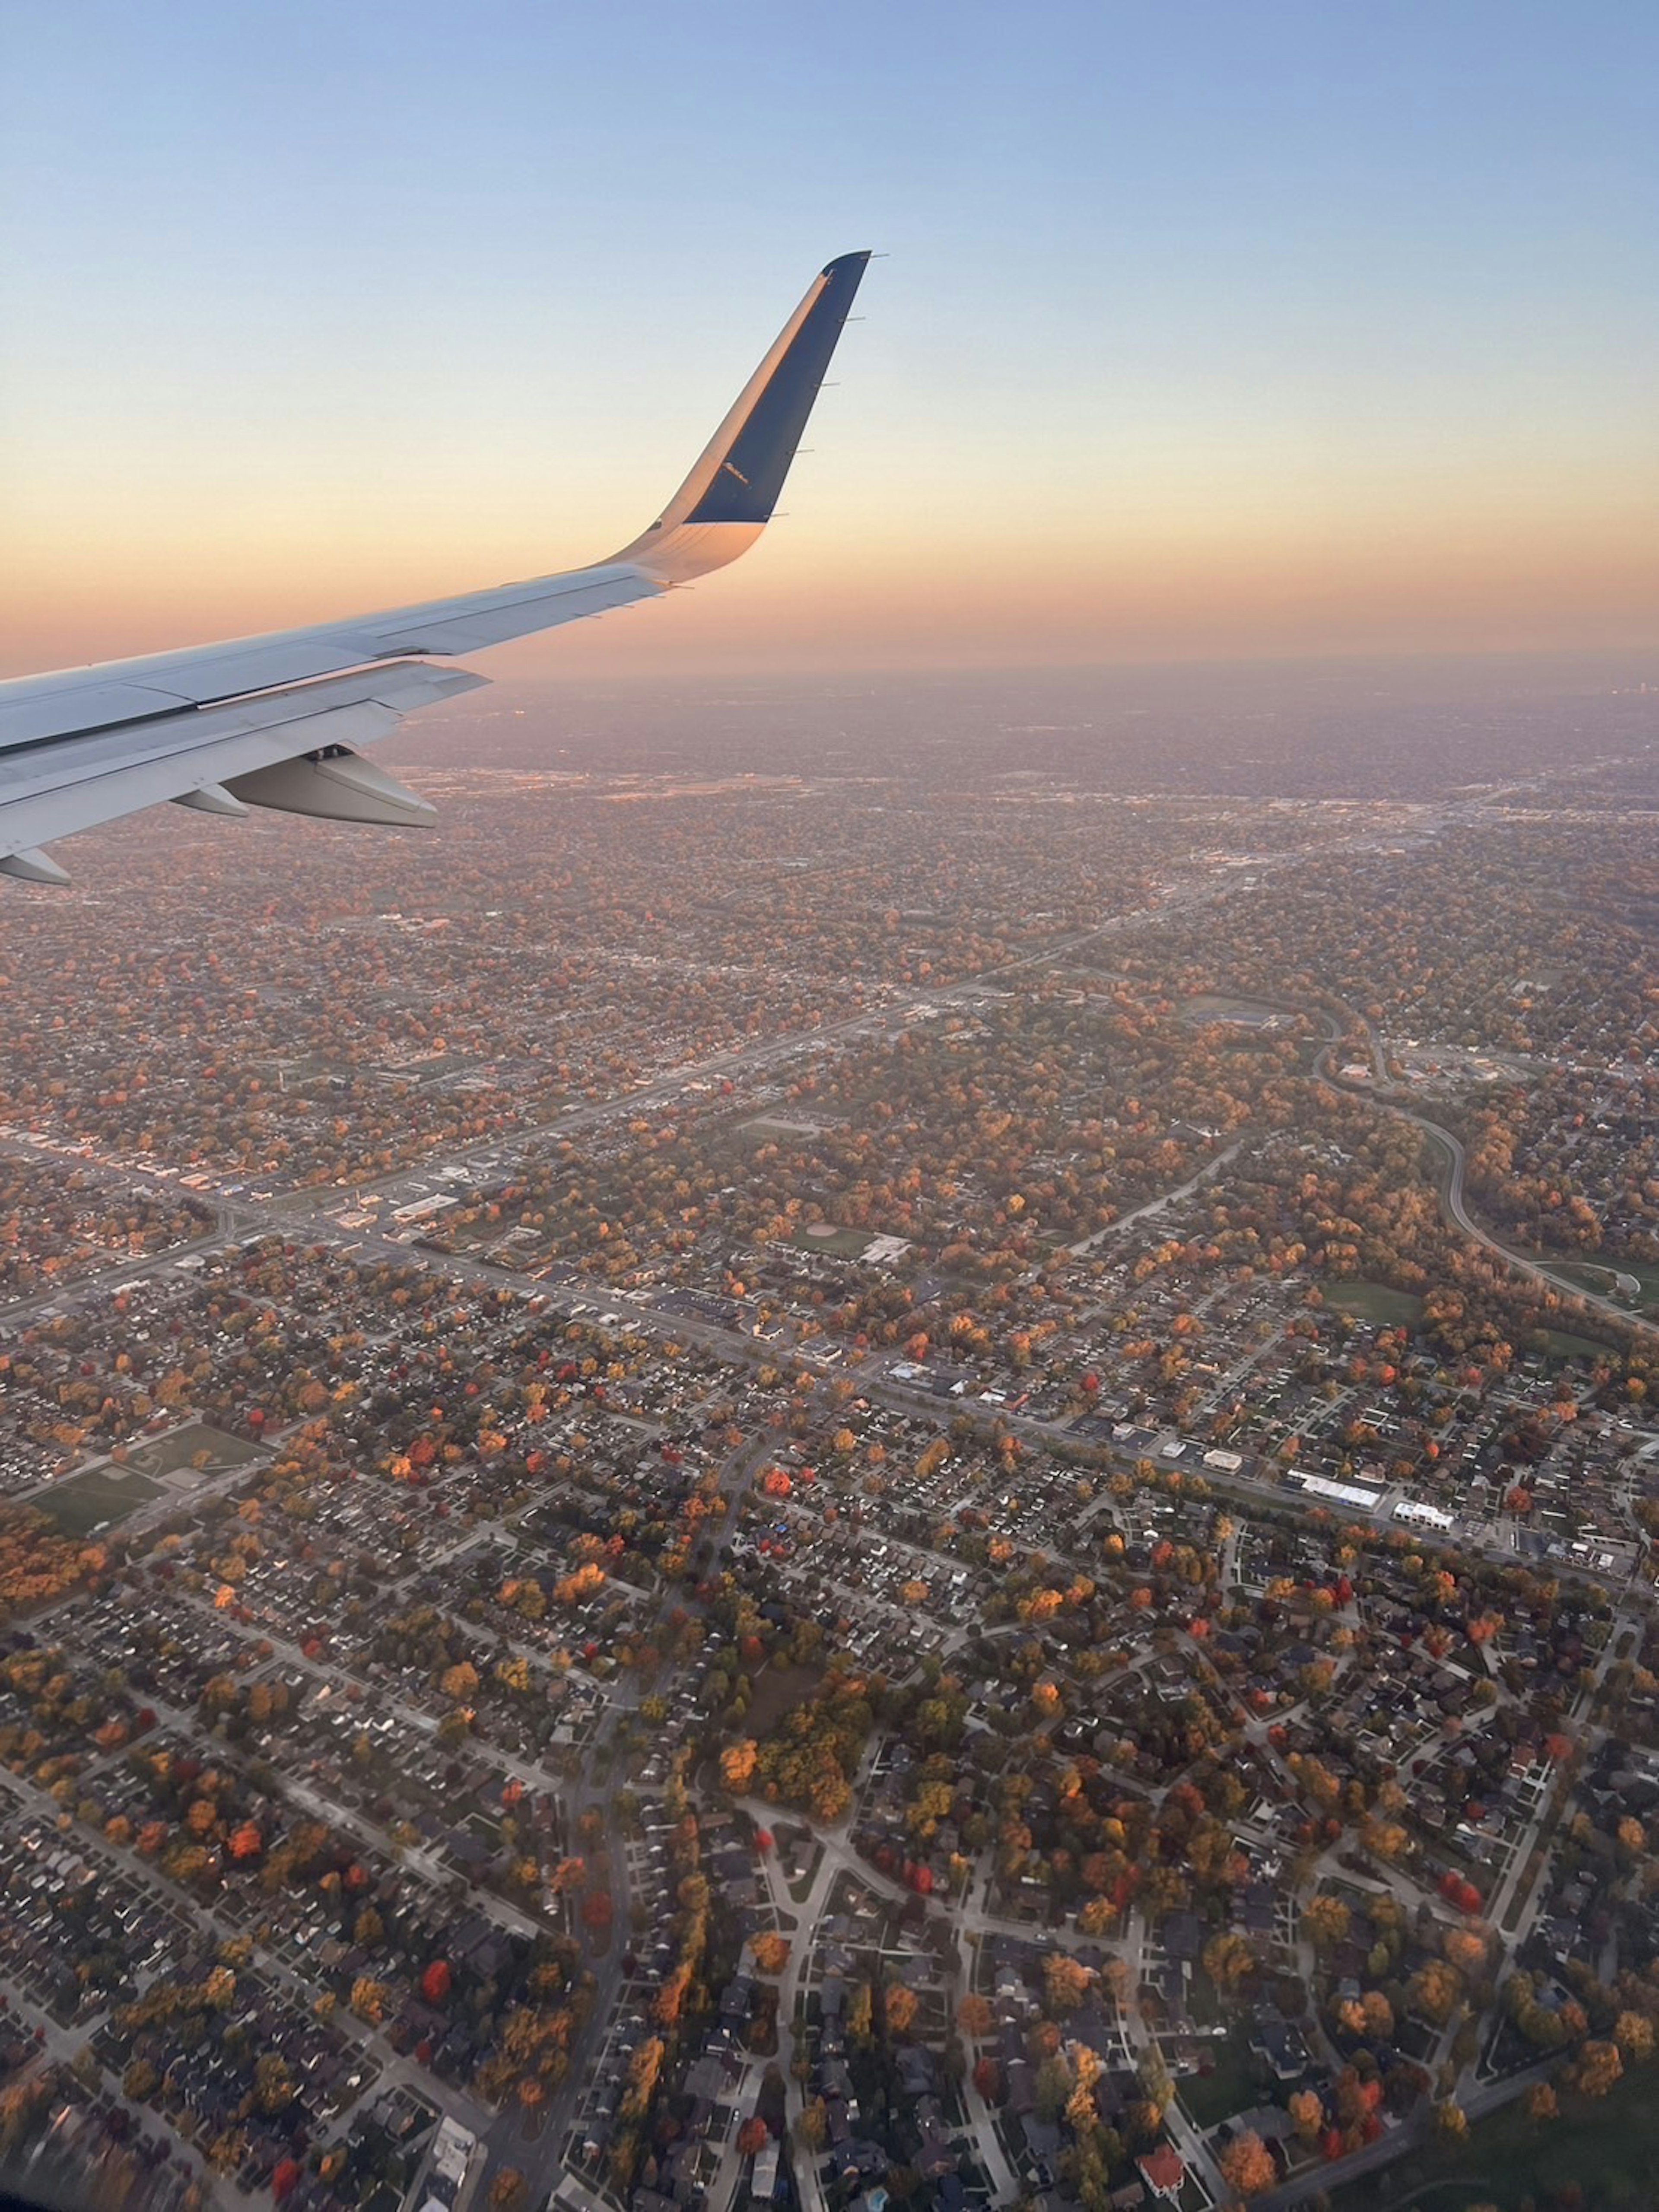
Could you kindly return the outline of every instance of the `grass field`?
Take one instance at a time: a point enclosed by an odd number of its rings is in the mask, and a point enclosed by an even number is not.
[[[1424,1311],[1422,1297],[1365,1279],[1340,1279],[1321,1286],[1327,1304],[1367,1321],[1389,1326],[1401,1325],[1415,1326]]]
[[[1560,2090],[1561,2118],[1539,2125],[1527,2118],[1522,2100],[1474,2124],[1462,2144],[1428,2146],[1364,2180],[1332,2193],[1333,2212],[1464,2212],[1480,2203],[1495,2204],[1500,2212],[1516,2212],[1524,2198],[1546,2207],[1555,2193],[1575,2183],[1583,2190],[1584,2212],[1646,2212],[1656,2203],[1655,2176],[1659,2171],[1659,2124],[1650,2082],[1638,2071],[1628,2075],[1607,2098],[1592,2101]]]
[[[1260,1000],[1205,992],[1183,1001],[1178,1010],[1180,1019],[1192,1024],[1236,1024],[1255,1029],[1281,1029],[1289,1027],[1293,1018],[1283,1010]]]
[[[1225,2039],[1206,2046],[1214,2059],[1214,2071],[1206,2075],[1183,2076],[1177,2085],[1181,2104],[1198,2127],[1208,2130],[1235,2113],[1249,2109],[1262,2100],[1261,2073],[1249,2051],[1248,2027],[1236,2024]]]
[[[198,1453],[208,1454],[204,1474],[220,1474],[258,1458],[259,1448],[252,1443],[222,1432],[204,1423],[193,1422],[132,1449],[131,1461],[132,1469],[146,1476],[161,1478],[189,1468]]]
[[[1595,1358],[1607,1352],[1607,1342],[1593,1340],[1571,1333],[1550,1329],[1543,1332],[1551,1354],[1565,1358]]]
[[[798,1249],[806,1251],[856,1259],[863,1253],[872,1239],[873,1231],[832,1228],[828,1235],[816,1234],[814,1231],[829,1227],[824,1223],[793,1232],[788,1241]]]
[[[770,1733],[786,1712],[808,1699],[823,1679],[823,1668],[782,1664],[774,1660],[763,1667],[754,1680],[752,1692],[744,1725],[745,1731],[758,1738]]]
[[[161,1493],[160,1485],[134,1470],[99,1469],[67,1480],[33,1502],[69,1536],[82,1536],[107,1522],[117,1522]]]
[[[1659,1267],[1624,1261],[1597,1263],[1549,1260],[1544,1261],[1550,1273],[1567,1284],[1613,1300],[1634,1314],[1659,1312]],[[1636,1299],[1628,1302],[1615,1291],[1614,1275],[1633,1277],[1641,1286]]]

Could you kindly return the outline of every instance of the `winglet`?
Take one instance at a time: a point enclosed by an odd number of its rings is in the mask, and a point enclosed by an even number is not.
[[[611,562],[632,565],[661,584],[678,583],[733,561],[753,543],[771,515],[871,254],[860,252],[837,257],[821,271],[661,517]]]

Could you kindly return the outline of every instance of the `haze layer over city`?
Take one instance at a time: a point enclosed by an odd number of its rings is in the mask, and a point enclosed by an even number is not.
[[[7,677],[472,593],[271,648],[191,690],[191,662],[0,686],[0,2179],[32,2203],[148,2212],[1638,2212],[1659,2169],[1659,1028],[1650,25],[1626,9],[1103,7],[678,9],[170,9],[164,21],[75,0],[21,30],[0,204],[9,209]],[[303,736],[105,805],[82,784],[250,715],[395,714],[459,666],[490,684],[411,715],[371,749],[418,832],[350,823],[350,750]],[[589,589],[604,546],[603,621],[467,630],[515,596]]]

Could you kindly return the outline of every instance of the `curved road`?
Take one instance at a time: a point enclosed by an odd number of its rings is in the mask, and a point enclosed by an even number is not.
[[[1326,1009],[1302,1006],[1299,1010],[1332,1025],[1333,1037],[1315,1058],[1314,1073],[1334,1087],[1370,1099],[1374,1104],[1421,1129],[1446,1152],[1451,1168],[1442,1198],[1445,1212],[1455,1225],[1519,1273],[1549,1291],[1569,1307],[1577,1306],[1609,1318],[1641,1335],[1659,1339],[1659,1326],[1610,1297],[1564,1282],[1545,1265],[1510,1248],[1481,1226],[1468,1212],[1464,1194],[1467,1154],[1462,1140],[1444,1125],[1397,1102],[1379,1087],[1387,1077],[1379,1040],[1368,1022],[1365,1025],[1378,1078],[1376,1084],[1352,1081],[1333,1073],[1328,1063],[1332,1045],[1336,1042],[1334,1020]]]
[[[1620,1303],[1578,1286],[1565,1284],[1544,1266],[1516,1252],[1480,1226],[1468,1212],[1463,1195],[1466,1152],[1462,1140],[1439,1123],[1393,1104],[1389,1109],[1420,1127],[1447,1151],[1453,1164],[1445,1194],[1446,1209],[1458,1227],[1520,1273],[1547,1287],[1568,1304],[1579,1305],[1610,1317],[1640,1334],[1659,1338],[1659,1327]]]

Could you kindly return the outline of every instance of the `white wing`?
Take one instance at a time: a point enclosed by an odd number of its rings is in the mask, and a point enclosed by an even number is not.
[[[394,728],[409,712],[487,681],[465,670],[432,666],[424,658],[472,652],[653,597],[738,557],[769,518],[870,256],[861,252],[837,258],[820,273],[663,515],[622,552],[587,568],[366,617],[0,684],[0,872],[37,882],[67,883],[67,872],[41,849],[50,841],[167,800],[232,815],[258,805],[337,819],[416,827],[432,822],[434,810],[355,751]]]

